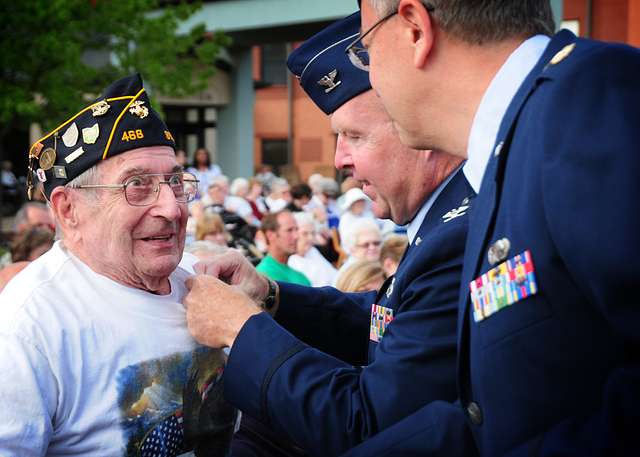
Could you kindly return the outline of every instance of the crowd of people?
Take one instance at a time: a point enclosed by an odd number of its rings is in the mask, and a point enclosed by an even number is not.
[[[50,206],[30,202],[18,212],[9,268],[21,269],[0,293],[0,370],[10,382],[0,384],[0,406],[6,417],[0,429],[1,455],[177,455],[253,457],[288,456],[608,457],[633,455],[640,408],[638,310],[633,298],[640,271],[635,249],[640,244],[636,197],[640,55],[637,49],[580,39],[565,30],[555,34],[550,1],[361,0],[360,10],[320,31],[290,54],[287,64],[313,102],[328,116],[337,135],[335,165],[352,176],[340,186],[331,178],[314,175],[305,183],[290,183],[267,170],[229,182],[206,149],[196,151],[192,168],[151,104],[138,74],[116,82],[91,104],[36,142],[29,150],[29,194],[38,185]]]

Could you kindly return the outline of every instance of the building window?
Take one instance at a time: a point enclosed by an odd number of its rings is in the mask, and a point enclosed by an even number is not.
[[[287,139],[283,140],[262,140],[262,164],[273,166],[274,171],[278,172],[281,166],[288,164],[288,160]]]
[[[286,68],[287,51],[285,43],[278,43],[276,44],[266,44],[261,47],[261,82],[270,85],[286,85],[287,81],[287,66]]]

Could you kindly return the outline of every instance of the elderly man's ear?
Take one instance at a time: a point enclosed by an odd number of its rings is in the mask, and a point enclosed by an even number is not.
[[[71,193],[71,190],[60,185],[53,190],[49,198],[57,223],[63,231],[66,234],[78,227],[79,224],[78,211],[74,197]]]

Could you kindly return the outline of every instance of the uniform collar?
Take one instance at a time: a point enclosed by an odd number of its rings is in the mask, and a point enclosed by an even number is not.
[[[407,236],[410,244],[412,244],[429,211],[432,207],[435,201],[439,195],[460,169],[460,167],[458,167],[439,185],[425,201],[420,209],[411,221],[407,226]]]
[[[501,122],[510,103],[522,83],[541,57],[550,40],[549,36],[537,35],[522,43],[509,57],[492,80],[482,99],[473,121],[468,142],[468,159],[463,168],[463,172],[474,191],[478,194],[485,169],[496,139]]]

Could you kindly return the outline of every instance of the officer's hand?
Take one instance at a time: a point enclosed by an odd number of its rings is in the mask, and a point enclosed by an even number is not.
[[[194,267],[196,273],[209,275],[218,278],[224,282],[231,285],[237,286],[255,302],[262,303],[268,294],[269,287],[267,279],[258,273],[253,266],[238,250],[230,249],[224,253],[216,256],[210,261],[197,263]]]
[[[188,328],[195,340],[206,346],[216,348],[232,346],[241,328],[250,317],[261,312],[260,308],[245,294],[237,286],[230,286],[213,277],[204,275],[198,275],[187,279],[186,286],[190,290],[182,301],[186,307]]]

